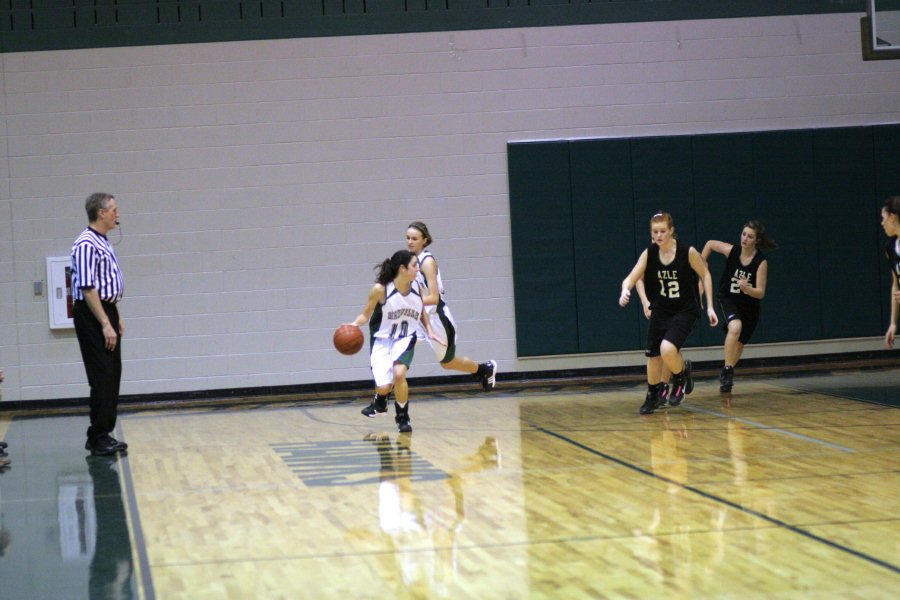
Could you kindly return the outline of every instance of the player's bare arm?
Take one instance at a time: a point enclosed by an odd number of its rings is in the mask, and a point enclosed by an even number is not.
[[[739,279],[739,285],[741,292],[754,298],[761,300],[765,297],[767,282],[767,261],[762,261],[758,267],[755,286],[751,285],[747,279],[743,278]]]
[[[641,254],[637,262],[628,276],[622,282],[619,304],[623,307],[627,305],[630,299],[630,290],[636,285],[638,281],[642,279],[646,270],[647,262],[647,250],[645,249]]]
[[[891,297],[894,301],[891,303],[890,318],[890,324],[885,335],[885,343],[888,348],[893,348],[896,336],[898,314],[900,314],[900,286],[896,274],[892,273],[892,292]]]
[[[636,282],[635,287],[641,302],[645,318],[650,319],[651,313],[650,302],[646,294],[645,284],[643,277]]]
[[[366,305],[363,310],[351,324],[358,327],[368,322],[372,315],[378,303],[382,303],[386,300],[385,291],[385,287],[381,284],[378,283],[374,284],[369,293]]]
[[[704,260],[708,261],[709,257],[713,251],[727,256],[728,256],[733,248],[733,245],[728,243],[716,240],[709,240],[704,246],[701,254]]]
[[[712,282],[710,273],[707,267],[707,263],[703,256],[692,246],[689,250],[689,261],[691,266],[703,284],[707,315],[711,326],[714,327],[718,324],[718,318],[714,308],[712,292]]]

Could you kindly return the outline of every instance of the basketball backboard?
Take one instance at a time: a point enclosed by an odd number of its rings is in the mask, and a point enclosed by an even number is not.
[[[892,59],[900,59],[900,0],[867,0],[867,15],[861,19],[861,30],[862,52],[864,60]]]

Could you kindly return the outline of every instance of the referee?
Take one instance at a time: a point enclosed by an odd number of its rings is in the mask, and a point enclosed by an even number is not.
[[[118,225],[118,211],[115,198],[108,193],[94,193],[87,198],[85,204],[89,225],[75,240],[71,254],[71,277],[73,300],[73,320],[90,388],[90,421],[85,448],[93,455],[110,455],[127,450],[127,445],[110,436],[116,424],[122,366],[121,359],[121,337],[124,332],[124,326],[119,317],[117,303],[122,297],[124,281],[115,252],[106,235]]]

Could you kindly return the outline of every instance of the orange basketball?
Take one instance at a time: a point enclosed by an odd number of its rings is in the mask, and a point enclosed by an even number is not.
[[[337,328],[333,336],[333,343],[335,348],[341,353],[345,355],[353,355],[360,351],[364,343],[364,337],[360,328],[354,325],[348,324],[343,324]]]

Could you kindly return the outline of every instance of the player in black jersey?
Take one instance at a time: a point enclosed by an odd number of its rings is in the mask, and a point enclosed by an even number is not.
[[[888,348],[893,348],[896,334],[898,319],[898,313],[900,313],[900,274],[900,196],[894,196],[887,199],[882,208],[882,226],[889,239],[884,248],[890,266],[892,282],[892,287],[890,299],[890,322],[885,337],[885,342]]]
[[[707,313],[711,326],[718,325],[718,318],[712,305],[711,278],[702,256],[692,247],[676,241],[672,216],[660,211],[650,219],[652,245],[643,251],[629,275],[623,280],[619,302],[624,308],[630,300],[630,291],[646,273],[645,285],[651,311],[646,354],[648,358],[647,369],[648,393],[639,413],[648,415],[661,406],[660,392],[663,364],[674,374],[673,386],[668,398],[669,404],[677,407],[692,390],[691,361],[685,360],[679,351],[701,315],[698,293],[698,277],[703,281],[707,304]]]
[[[751,220],[743,225],[739,245],[713,240],[707,241],[701,253],[706,261],[713,251],[727,256],[725,269],[721,275],[717,297],[725,320],[723,329],[727,332],[724,347],[724,363],[720,376],[720,392],[730,392],[733,387],[734,370],[759,321],[760,303],[766,292],[768,263],[763,250],[776,249],[777,245],[767,234],[764,226],[759,220]]]

